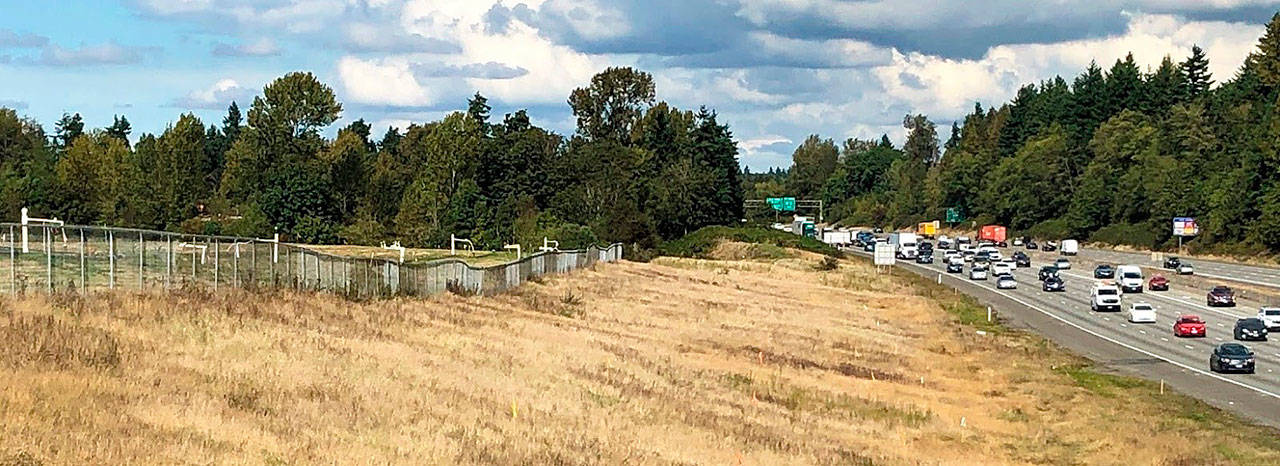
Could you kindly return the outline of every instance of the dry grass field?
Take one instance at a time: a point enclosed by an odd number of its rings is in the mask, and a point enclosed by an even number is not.
[[[1099,374],[1040,339],[980,322],[972,302],[909,277],[880,275],[861,262],[844,262],[825,272],[816,256],[727,245],[717,252],[738,261],[662,259],[649,264],[608,264],[538,282],[506,295],[354,302],[323,294],[208,293],[63,295],[0,299],[0,464],[983,464],[1280,464],[1280,436],[1175,394],[1160,395],[1151,383]]]

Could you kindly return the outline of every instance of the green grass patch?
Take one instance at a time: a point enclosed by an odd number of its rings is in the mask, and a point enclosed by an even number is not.
[[[720,226],[713,226],[700,229],[681,238],[665,242],[658,247],[661,255],[696,258],[704,258],[722,241],[730,241],[768,245],[780,248],[788,248],[808,251],[834,257],[844,257],[839,250],[816,239],[803,237],[782,231],[755,227],[746,227],[740,228]]]

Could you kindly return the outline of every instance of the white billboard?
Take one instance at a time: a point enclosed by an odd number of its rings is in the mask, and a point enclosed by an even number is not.
[[[1189,237],[1198,235],[1198,226],[1194,218],[1184,217],[1173,218],[1173,235],[1176,236]]]
[[[896,248],[895,245],[887,243],[876,243],[874,251],[874,265],[881,266],[881,265],[888,266],[894,265],[896,260],[895,252]]]

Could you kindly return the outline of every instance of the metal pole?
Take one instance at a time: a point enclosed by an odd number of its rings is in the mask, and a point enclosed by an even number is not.
[[[172,238],[170,235],[166,235],[167,248],[166,259],[166,265],[165,288],[168,289],[171,287],[173,262],[173,247]]]
[[[215,237],[214,242],[214,248],[215,252],[214,254],[215,258],[214,269],[214,290],[216,291],[219,286],[219,271],[220,267],[219,260],[219,253],[220,245],[219,241]]]
[[[43,228],[44,234],[44,240],[46,255],[47,288],[51,292],[54,287],[52,279],[52,259],[51,242],[50,238],[51,230],[48,226]]]
[[[139,290],[143,290],[145,287],[144,279],[145,261],[145,239],[143,234],[139,231],[139,275],[138,280]]]
[[[87,292],[87,281],[85,257],[85,243],[84,230],[79,228],[80,244],[79,250],[80,260],[80,268],[81,288],[82,292]]]
[[[15,230],[11,225],[9,229],[10,245],[10,255],[11,263],[10,276],[11,292],[16,295],[16,269],[17,265],[16,260],[16,239],[14,236]]]
[[[258,280],[257,271],[257,266],[258,266],[256,254],[257,246],[257,239],[250,239],[251,251],[251,258],[252,266],[250,272],[250,277],[253,281],[255,286],[259,284]]]
[[[107,231],[109,254],[109,289],[114,289],[115,277],[115,266],[116,268],[114,249],[114,233],[111,229]]]

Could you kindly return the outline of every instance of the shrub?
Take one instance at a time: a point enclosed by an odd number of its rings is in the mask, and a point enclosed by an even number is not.
[[[808,238],[782,231],[763,228],[739,228],[720,226],[711,226],[702,228],[679,239],[665,242],[659,248],[661,254],[670,256],[691,257],[705,257],[722,241],[733,241],[749,243],[769,244],[780,247],[798,249],[836,257],[843,256],[838,249],[812,238]]]
[[[1067,238],[1071,238],[1071,229],[1069,224],[1066,220],[1060,219],[1054,219],[1041,222],[1029,228],[1025,233],[1028,237],[1052,240]]]
[[[1128,245],[1152,249],[1157,248],[1162,241],[1160,235],[1151,224],[1128,224],[1120,223],[1102,227],[1093,233],[1087,240],[1094,242],[1115,245]]]

